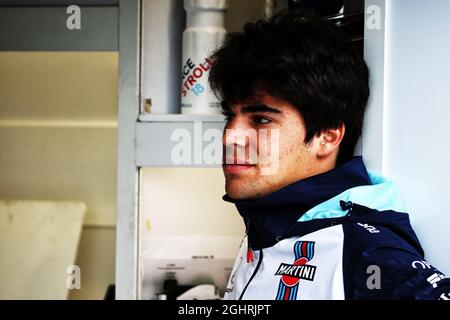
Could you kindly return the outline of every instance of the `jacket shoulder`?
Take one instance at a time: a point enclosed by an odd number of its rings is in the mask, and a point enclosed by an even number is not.
[[[344,234],[344,245],[343,268],[346,297],[350,299],[436,299],[450,297],[450,279],[446,279],[442,273],[424,259],[424,253],[419,241],[412,228],[407,214],[394,211],[379,211],[357,205],[355,214],[343,224]]]

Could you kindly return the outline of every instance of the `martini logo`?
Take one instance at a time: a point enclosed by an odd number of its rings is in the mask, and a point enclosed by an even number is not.
[[[316,266],[307,264],[313,259],[315,242],[307,241],[297,241],[294,246],[294,250],[295,260],[293,264],[282,263],[275,274],[276,275],[281,277],[277,294],[276,300],[296,300],[299,284],[301,280],[313,281],[316,271]]]
[[[285,284],[295,284],[301,279],[313,281],[316,268],[315,266],[308,265],[304,264],[308,261],[304,258],[301,258],[295,262],[299,264],[297,266],[294,262],[294,265],[286,264],[281,264],[276,274],[277,275],[283,275],[282,280],[284,280]]]

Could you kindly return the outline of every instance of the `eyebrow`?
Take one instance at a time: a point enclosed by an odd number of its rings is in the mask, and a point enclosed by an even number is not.
[[[253,104],[242,107],[241,112],[245,113],[268,112],[269,113],[281,114],[283,112],[281,110],[271,107],[270,107],[265,104]],[[226,112],[231,112],[231,109],[229,104],[224,101],[221,102],[222,109]]]
[[[266,112],[270,113],[281,114],[282,112],[281,110],[271,107],[270,107],[265,104],[252,104],[254,105],[249,105],[242,107],[241,112],[244,113]]]

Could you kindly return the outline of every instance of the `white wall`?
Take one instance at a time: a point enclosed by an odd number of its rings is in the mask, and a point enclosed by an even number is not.
[[[448,120],[450,116],[450,21],[448,17],[450,10],[450,0],[403,0],[387,1],[367,0],[366,7],[372,4],[380,6],[385,19],[380,30],[365,30],[365,56],[372,73],[371,82],[372,96],[369,104],[363,141],[363,154],[370,168],[379,171],[396,182],[402,192],[414,228],[425,250],[427,259],[446,274],[450,275],[450,260],[447,255],[450,250],[450,217],[448,199],[448,187],[450,158]]]

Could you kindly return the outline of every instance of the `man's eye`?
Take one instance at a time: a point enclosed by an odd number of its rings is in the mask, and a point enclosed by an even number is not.
[[[264,117],[260,116],[254,116],[253,119],[254,123],[259,124],[267,124],[271,122],[270,120]]]

